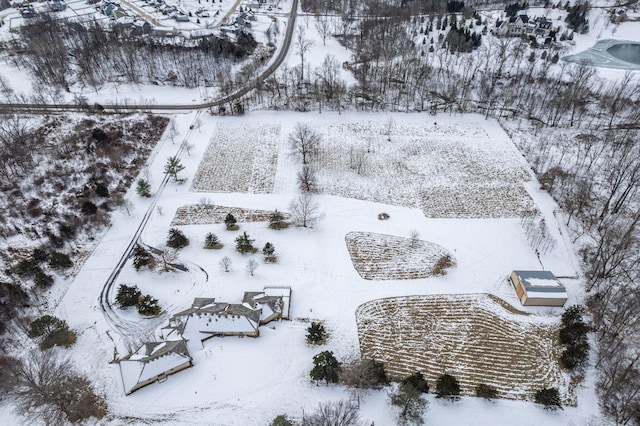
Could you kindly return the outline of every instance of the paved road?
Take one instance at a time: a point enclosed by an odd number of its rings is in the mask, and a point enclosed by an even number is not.
[[[292,42],[299,0],[293,0],[284,38],[282,45],[269,66],[259,74],[255,81],[248,82],[245,86],[230,94],[209,102],[194,104],[173,104],[143,105],[134,104],[128,105],[102,105],[105,112],[139,111],[154,112],[203,110],[221,106],[235,101],[248,93],[274,73],[285,60]],[[48,114],[52,112],[73,111],[86,111],[90,106],[73,104],[31,104],[9,103],[0,103],[0,113],[17,113]]]

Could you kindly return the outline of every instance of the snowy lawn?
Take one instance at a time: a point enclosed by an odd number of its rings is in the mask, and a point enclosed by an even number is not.
[[[451,255],[444,248],[432,243],[415,239],[373,233],[351,232],[345,237],[348,250],[355,269],[366,280],[395,280],[424,278],[447,273],[443,270],[437,270],[436,264],[441,259]]]
[[[375,300],[361,305],[356,313],[361,350],[364,357],[383,362],[389,375],[396,380],[401,380],[417,371],[422,372],[433,387],[440,374],[452,374],[459,380],[463,395],[475,395],[475,386],[484,383],[495,387],[501,397],[512,399],[533,399],[535,392],[545,387],[559,387],[565,403],[573,400],[558,366],[558,360],[561,350],[557,335],[558,326],[553,322],[542,322],[510,307],[501,300],[486,294],[473,295],[451,295],[415,296]]]

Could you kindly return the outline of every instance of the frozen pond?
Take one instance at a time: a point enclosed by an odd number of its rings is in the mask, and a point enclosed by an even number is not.
[[[608,40],[602,40],[595,44],[592,48],[574,55],[569,55],[562,58],[564,61],[584,64],[597,67],[602,67],[619,69],[640,70],[640,43],[630,41],[606,39]]]

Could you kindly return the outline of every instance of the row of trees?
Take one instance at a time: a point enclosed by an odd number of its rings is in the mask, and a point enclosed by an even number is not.
[[[4,44],[4,49],[22,54],[11,56],[16,66],[28,69],[38,85],[47,90],[52,98],[60,98],[59,90],[69,91],[71,85],[75,83],[97,90],[108,83],[157,83],[191,87],[203,86],[224,80],[224,75],[230,75],[233,65],[253,52],[257,44],[250,33],[241,33],[234,42],[224,38],[211,36],[196,40],[191,40],[181,37],[143,37],[132,32],[124,26],[105,26],[102,22],[60,19],[44,12],[21,26],[22,36]]]
[[[284,67],[260,85],[245,100],[265,105],[305,110],[354,108],[366,110],[426,110],[434,106],[441,110],[461,112],[479,112],[489,116],[520,116],[533,119],[538,125],[560,126],[576,126],[585,124],[592,128],[631,124],[640,119],[637,109],[631,107],[639,94],[632,89],[634,79],[631,73],[617,82],[600,79],[590,67],[565,63],[555,66],[559,56],[557,51],[540,51],[530,48],[527,41],[514,38],[487,37],[478,48],[470,53],[453,52],[444,48],[429,49],[415,45],[410,27],[430,27],[431,23],[414,23],[411,17],[388,19],[374,19],[346,20],[348,37],[335,30],[333,34],[354,51],[352,59],[343,65],[354,73],[358,83],[348,88],[339,77],[326,79],[325,75],[333,75],[339,68],[330,55],[319,68],[307,70],[304,63],[294,68]],[[462,40],[471,42],[471,35],[464,31]]]

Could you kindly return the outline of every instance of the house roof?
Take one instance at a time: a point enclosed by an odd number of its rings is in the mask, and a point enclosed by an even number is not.
[[[185,363],[192,361],[185,343],[182,339],[177,341],[145,342],[138,350],[124,358],[119,363],[124,386],[127,394],[135,390],[137,385],[164,373]]]
[[[556,278],[554,274],[549,271],[513,271],[522,283],[527,293],[535,292],[537,297],[539,293],[556,293],[559,297],[563,292],[566,297],[566,287]]]

